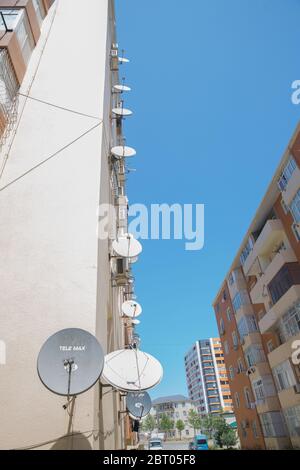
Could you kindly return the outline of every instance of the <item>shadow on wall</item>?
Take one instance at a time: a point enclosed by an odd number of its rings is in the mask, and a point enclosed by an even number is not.
[[[84,435],[78,432],[79,433],[74,432],[74,434],[70,436],[71,435],[67,435],[60,438],[57,441],[51,448],[51,450],[92,450],[92,447],[87,437]]]

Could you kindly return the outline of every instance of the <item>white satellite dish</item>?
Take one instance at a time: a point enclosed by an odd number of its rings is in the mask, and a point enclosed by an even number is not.
[[[105,363],[102,375],[102,379],[117,389],[125,391],[140,391],[147,390],[157,385],[161,380],[163,376],[163,369],[159,361],[149,354],[148,354],[137,349],[124,349],[115,351],[105,356]]]
[[[142,251],[142,246],[139,241],[134,238],[133,235],[129,234],[123,234],[125,235],[121,236],[112,243],[112,247],[114,251],[115,251],[117,255],[126,258],[133,258],[139,255]]]
[[[113,156],[119,159],[122,158],[126,158],[133,157],[136,155],[136,151],[133,148],[125,146],[116,146],[111,149],[111,152]]]
[[[133,325],[139,325],[141,323],[140,320],[136,319],[132,319],[131,322]]]
[[[113,108],[112,110],[113,114],[114,114],[119,117],[125,117],[130,116],[134,113],[130,110],[125,108]]]
[[[72,396],[80,394],[86,391],[94,385],[98,380],[102,372],[104,364],[104,355],[101,346],[95,337],[87,331],[76,328],[72,328],[59,331],[47,339],[40,351],[37,362],[38,375],[44,386],[54,393],[64,396]]]
[[[127,92],[131,91],[131,88],[125,85],[124,85],[116,84],[118,85],[114,85],[113,89],[117,92],[120,93]]]
[[[119,57],[118,59],[120,63],[124,64],[125,63],[129,63],[130,61],[130,60],[124,57]]]
[[[139,316],[142,312],[142,308],[140,305],[140,304],[133,300],[127,300],[129,301],[125,301],[122,305],[122,313],[126,316],[131,318],[135,318]]]

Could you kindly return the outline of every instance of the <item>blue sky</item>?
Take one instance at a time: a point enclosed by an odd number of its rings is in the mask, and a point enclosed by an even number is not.
[[[133,90],[126,98],[125,105],[134,111],[134,116],[126,121],[125,130],[128,145],[136,147],[138,154],[136,159],[129,164],[138,170],[129,177],[128,192],[130,203],[201,203],[205,204],[205,248],[198,252],[185,251],[184,241],[143,241],[143,253],[135,267],[136,291],[143,310],[139,332],[142,337],[142,349],[156,356],[163,363],[165,374],[162,383],[151,392],[153,397],[187,392],[183,365],[184,355],[195,340],[217,335],[217,328],[211,304],[278,163],[299,120],[300,107],[291,103],[291,83],[300,77],[299,40],[300,1],[296,0],[142,0],[116,0],[119,47],[124,48],[132,63],[120,70]]]

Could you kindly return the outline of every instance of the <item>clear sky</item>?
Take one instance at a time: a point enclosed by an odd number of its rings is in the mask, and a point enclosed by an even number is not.
[[[116,0],[118,37],[119,46],[125,49],[131,63],[120,70],[133,90],[126,98],[125,105],[134,111],[134,116],[126,121],[125,129],[127,144],[136,148],[139,155],[129,164],[138,171],[129,175],[128,192],[130,203],[204,203],[206,212],[205,225],[205,248],[198,252],[186,252],[182,241],[143,241],[143,253],[135,267],[136,291],[143,310],[139,332],[142,337],[141,349],[154,355],[163,363],[165,375],[162,383],[151,392],[153,397],[169,394],[187,393],[184,369],[184,355],[195,340],[217,335],[217,328],[211,304],[236,252],[277,165],[300,118],[300,107],[291,103],[291,83],[300,78],[300,58],[299,54],[300,34],[300,0]]]

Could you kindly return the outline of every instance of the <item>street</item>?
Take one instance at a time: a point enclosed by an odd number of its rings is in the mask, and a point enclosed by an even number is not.
[[[184,441],[168,441],[163,443],[163,449],[166,450],[188,450],[188,442]]]

